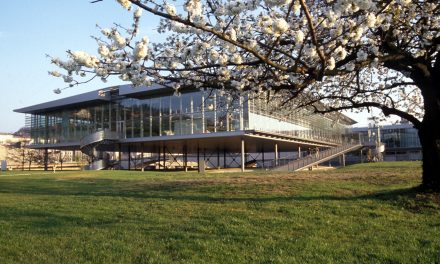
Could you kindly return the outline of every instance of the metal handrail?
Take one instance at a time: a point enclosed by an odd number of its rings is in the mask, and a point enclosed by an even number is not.
[[[279,159],[276,161],[271,161],[270,167],[274,168],[278,170],[281,170],[287,166],[287,171],[295,171],[299,169],[307,167],[329,158],[345,152],[354,148],[362,146],[358,143],[356,144],[347,144],[340,146],[328,149],[318,153],[318,155],[314,154],[295,160]]]
[[[101,141],[108,140],[118,140],[120,137],[119,133],[112,131],[108,129],[103,129],[105,130],[98,131],[88,135],[84,137],[80,140],[80,148],[84,148],[85,147]]]
[[[321,141],[338,144],[342,144],[350,142],[354,143],[355,142],[359,142],[359,138],[354,135],[347,135],[335,133],[329,131],[321,130],[274,130],[266,128],[254,128],[254,130],[259,131],[284,135],[295,137],[300,139],[309,140],[314,140]]]
[[[101,130],[93,133],[84,137],[80,141],[80,147],[81,151],[89,156],[91,156],[94,161],[84,168],[90,170],[101,170],[107,168],[107,160],[101,159],[94,160],[94,150],[97,145],[101,144],[105,144],[111,141],[117,141],[120,137],[119,133],[105,129],[106,130]]]

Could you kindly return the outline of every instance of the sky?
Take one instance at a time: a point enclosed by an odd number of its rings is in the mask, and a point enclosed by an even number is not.
[[[53,89],[66,87],[62,79],[49,76],[48,71],[57,69],[46,56],[46,53],[54,57],[66,58],[65,50],[82,50],[93,54],[97,53],[97,44],[90,36],[99,36],[99,30],[94,25],[98,24],[103,28],[110,27],[115,23],[128,26],[132,24],[132,14],[121,8],[115,0],[106,0],[92,4],[89,0],[23,0],[19,1],[3,1],[0,11],[0,132],[14,132],[24,126],[25,114],[12,112],[16,109],[98,89],[124,83],[117,78],[111,79],[105,84],[98,80],[93,82],[65,90],[60,94],[53,93]],[[151,41],[160,41],[165,38],[154,30],[160,22],[158,18],[144,13],[141,19],[140,36],[147,35]],[[368,114],[347,114],[360,123],[358,125],[366,125]]]

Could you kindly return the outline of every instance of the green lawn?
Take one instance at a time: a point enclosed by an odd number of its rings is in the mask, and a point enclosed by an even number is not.
[[[120,171],[43,173],[11,172],[0,174],[0,263],[171,263],[359,263],[440,263],[440,196],[436,194],[421,194],[416,187],[420,182],[420,162],[396,162],[396,163],[362,164],[329,171],[289,173],[259,172],[212,174]]]

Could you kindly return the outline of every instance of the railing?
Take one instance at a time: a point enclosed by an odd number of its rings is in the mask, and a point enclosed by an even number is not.
[[[84,168],[87,170],[99,170],[106,169],[108,164],[106,159],[95,159],[95,147],[102,144],[107,144],[112,142],[116,142],[120,137],[119,133],[105,129],[91,134],[84,137],[80,140],[80,147],[81,151],[91,157],[94,161]]]
[[[359,143],[353,144],[347,144],[340,146],[321,151],[295,160],[287,158],[280,159],[271,161],[271,167],[275,170],[290,171],[294,171],[315,165],[334,158],[345,153],[352,151],[361,147]]]
[[[89,145],[100,142],[106,140],[117,140],[121,137],[119,137],[119,133],[106,129],[104,130],[98,131],[84,137],[80,140],[80,148],[83,148]]]
[[[333,132],[320,130],[273,130],[266,128],[255,128],[256,131],[259,131],[295,137],[300,139],[309,140],[326,142],[336,144],[343,144],[349,142],[358,142],[359,140],[358,136],[354,135],[350,135],[338,134]]]

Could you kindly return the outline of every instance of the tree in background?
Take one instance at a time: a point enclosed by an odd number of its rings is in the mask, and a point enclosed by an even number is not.
[[[129,29],[116,24],[113,28],[100,28],[102,37],[95,37],[98,47],[98,56],[82,51],[68,51],[68,61],[52,58],[52,62],[67,72],[50,71],[51,75],[63,78],[71,87],[98,77],[105,81],[114,74],[124,81],[131,81],[134,86],[149,85],[154,82],[175,88],[176,94],[187,87],[210,88],[240,92],[267,93],[269,99],[273,96],[280,96],[286,104],[293,100],[298,107],[311,107],[317,113],[326,113],[350,109],[369,110],[376,107],[386,116],[395,115],[410,121],[418,130],[423,152],[423,186],[427,188],[440,188],[440,81],[440,5],[437,0],[309,0],[246,0],[242,1],[228,0],[190,0],[183,2],[182,8],[165,1],[143,0],[117,0],[125,9],[133,11],[134,23]],[[148,37],[138,36],[142,10],[162,18],[157,30],[168,35],[164,43],[150,43]],[[58,94],[63,89],[55,89]]]

